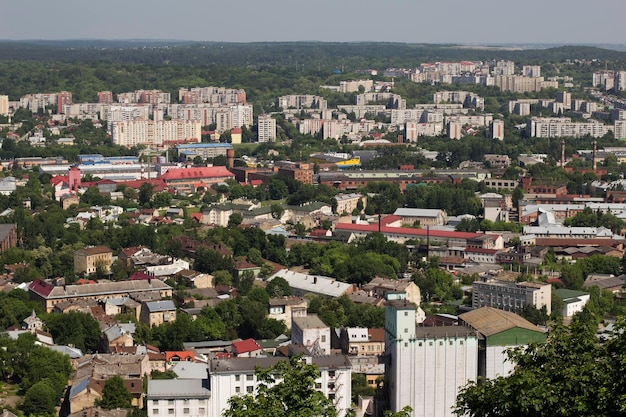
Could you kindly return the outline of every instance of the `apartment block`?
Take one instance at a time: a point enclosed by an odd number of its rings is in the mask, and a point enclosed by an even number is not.
[[[79,273],[85,273],[88,275],[95,273],[98,267],[102,268],[103,271],[108,273],[113,262],[111,249],[105,246],[96,246],[77,250],[74,254],[74,272]]]
[[[259,143],[272,142],[276,141],[276,119],[275,119],[269,115],[260,115],[258,118],[258,122],[257,137]]]
[[[562,137],[582,137],[588,135],[595,137],[603,137],[608,131],[613,129],[613,127],[596,121],[582,122],[572,122],[570,118],[544,118],[534,117],[527,120],[526,127],[527,133],[529,137],[547,138]]]
[[[0,95],[0,115],[5,116],[7,116],[9,112],[9,104],[8,95]]]
[[[519,313],[528,305],[533,306],[538,309],[546,307],[547,313],[551,314],[551,285],[542,283],[524,282],[519,283],[495,280],[484,281],[486,282],[478,281],[473,283],[472,304],[472,308],[491,307],[510,312]]]
[[[282,96],[278,98],[278,107],[284,109],[282,110],[293,109],[301,110],[304,109],[312,109],[325,110],[327,107],[327,101],[323,97],[312,95],[288,95],[286,96]]]
[[[113,122],[110,124],[113,143],[118,145],[130,147],[138,145],[155,146],[162,146],[170,143],[181,142],[183,141],[201,143],[201,124],[198,122],[174,120],[167,121],[135,120],[133,121],[127,121]]]

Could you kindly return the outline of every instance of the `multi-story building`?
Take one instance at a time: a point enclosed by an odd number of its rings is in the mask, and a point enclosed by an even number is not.
[[[494,80],[494,85],[504,91],[508,91],[521,93],[526,92],[538,92],[545,88],[558,88],[558,81],[545,81],[543,77],[529,77],[521,75],[497,75]]]
[[[105,300],[113,298],[120,298],[127,297],[134,294],[141,293],[151,296],[155,299],[159,299],[172,296],[172,288],[168,285],[157,279],[143,280],[112,282],[107,282],[85,285],[74,285],[56,286],[41,280],[34,281],[29,285],[28,289],[31,299],[41,302],[44,306],[47,312],[51,312],[57,304],[67,301],[74,301],[91,299],[94,300]]]
[[[15,247],[17,244],[17,229],[16,224],[0,224],[0,254],[8,249]]]
[[[357,207],[360,200],[362,206],[362,210],[366,208],[367,202],[367,197],[361,194],[357,193],[351,193],[349,194],[339,194],[334,197],[337,203],[336,213],[340,214],[345,213],[351,214]]]
[[[135,90],[134,92],[130,92],[122,93],[118,94],[117,98],[117,102],[127,104],[132,103],[155,104],[166,104],[171,102],[171,94],[160,90]]]
[[[215,414],[208,414],[211,406],[211,391],[208,386],[206,379],[187,379],[161,380],[149,379],[148,386],[146,408],[147,414],[151,417],[167,417],[171,416],[204,417]]]
[[[491,124],[490,126],[491,138],[493,139],[504,140],[504,121],[500,119],[494,119]]]
[[[327,107],[327,101],[323,97],[312,95],[288,95],[286,96],[282,96],[278,98],[278,107],[284,109],[282,110],[293,109],[299,110],[306,109],[312,109],[325,110]]]
[[[304,163],[299,163],[280,166],[278,169],[278,173],[289,177],[293,179],[301,182],[307,184],[313,184],[313,167],[308,163]]]
[[[447,214],[445,210],[439,209],[403,208],[398,208],[394,213],[395,216],[400,216],[402,224],[413,224],[418,222],[421,227],[434,226],[439,226],[447,223]]]
[[[541,75],[541,66],[537,65],[527,65],[522,67],[522,75],[529,77],[540,77]]]
[[[180,160],[188,160],[193,159],[197,156],[199,156],[204,160],[210,158],[214,158],[217,156],[227,156],[228,150],[233,149],[232,145],[227,143],[196,143],[192,144],[180,144],[175,146],[178,155]]]
[[[215,166],[211,167],[184,168],[174,169],[170,169],[160,177],[168,187],[173,187],[178,190],[183,191],[194,191],[196,186],[200,184],[206,187],[208,185],[223,182],[228,179],[234,179],[234,175],[224,167],[220,166]]]
[[[156,301],[145,302],[141,309],[140,322],[141,322],[150,326],[156,326],[176,320],[176,307],[172,300],[160,300]]]
[[[292,317],[292,324],[291,329],[292,343],[305,346],[313,356],[319,356],[330,355],[331,351],[331,336],[330,329],[316,314],[312,314],[302,317]]]
[[[67,91],[62,91],[57,93],[56,106],[57,104],[57,114],[61,114],[63,111],[64,106],[67,105],[72,104],[72,93]]]
[[[617,71],[615,73],[613,90],[617,91],[617,92],[626,90],[626,71]]]
[[[111,249],[105,246],[96,246],[77,250],[74,254],[74,272],[79,274],[84,273],[88,275],[95,273],[99,267],[104,273],[108,273],[113,262]]]
[[[171,143],[186,141],[198,143],[201,142],[201,126],[200,122],[174,120],[166,121],[135,120],[129,121],[112,122],[110,125],[113,143],[118,145],[130,147],[138,145],[155,146],[162,146]]]
[[[276,140],[276,119],[275,119],[269,115],[261,115],[258,117],[257,134],[257,138],[259,143],[272,142]]]
[[[8,95],[0,95],[0,115],[5,116],[7,116],[9,112],[9,104]]]
[[[526,130],[529,137],[548,138],[561,137],[565,137],[569,136],[578,138],[588,135],[595,137],[601,137],[608,133],[609,130],[613,130],[613,127],[596,121],[582,122],[572,122],[570,118],[546,118],[534,117],[527,120],[526,126]]]
[[[209,387],[211,394],[210,405],[209,416],[221,416],[228,407],[228,401],[231,397],[242,394],[252,394],[256,393],[260,382],[255,375],[256,368],[268,368],[288,359],[279,357],[268,357],[264,358],[250,358],[212,359],[209,364]],[[351,407],[351,363],[346,355],[332,355],[330,356],[310,357],[306,356],[302,359],[315,366],[319,369],[320,375],[315,382],[315,388],[321,392],[330,399],[337,412],[337,417],[345,417]],[[148,392],[148,401],[152,397]]]
[[[294,297],[291,296],[287,297],[269,298],[269,310],[268,317],[277,320],[284,322],[288,329],[291,329],[293,317],[303,317],[307,315],[308,300],[302,297]]]
[[[242,103],[246,103],[246,92],[242,89],[232,89],[221,87],[216,87],[211,86],[207,87],[198,87],[189,89],[183,88],[179,89],[178,96],[180,102],[186,104],[198,104],[205,103],[227,105]]]
[[[551,314],[551,285],[542,283],[524,282],[519,283],[506,281],[490,280],[485,282],[477,281],[473,283],[472,304],[472,308],[491,307],[510,312],[519,313],[527,306],[532,306],[538,309],[545,307],[548,314]]]
[[[385,349],[385,332],[383,328],[371,328],[350,327],[346,328],[342,328],[340,334],[340,341],[342,348],[342,350],[345,354],[359,356],[378,356],[383,354]]]
[[[102,91],[98,92],[98,103],[105,104],[111,104],[114,102],[113,95],[111,91]]]

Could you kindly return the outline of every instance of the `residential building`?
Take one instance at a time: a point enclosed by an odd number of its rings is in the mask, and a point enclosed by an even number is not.
[[[259,143],[272,142],[276,141],[276,119],[269,115],[258,115],[257,138]]]
[[[0,95],[0,115],[4,116],[8,116],[9,112],[9,104],[8,95]]]
[[[385,350],[385,330],[382,328],[371,328],[349,327],[347,328],[342,328],[340,334],[340,341],[342,350],[345,354],[359,356],[379,356],[383,354]]]
[[[220,416],[228,406],[228,400],[233,396],[241,394],[255,394],[260,382],[256,379],[255,371],[258,367],[266,369],[288,359],[279,357],[269,357],[265,358],[248,358],[214,359],[209,362],[209,384],[211,395],[209,416]],[[312,357],[306,356],[302,359],[318,367],[320,374],[319,378],[315,380],[315,388],[321,392],[330,399],[337,412],[337,417],[345,417],[351,407],[351,363],[346,355],[333,355],[332,356]]]
[[[161,300],[157,301],[145,302],[141,309],[140,322],[149,325],[150,327],[159,325],[176,320],[176,307],[172,300]]]
[[[483,281],[477,281],[473,283],[472,304],[472,308],[491,307],[511,312],[520,313],[526,305],[533,306],[538,309],[545,307],[548,314],[551,314],[551,292],[552,286],[549,284],[529,282],[514,282],[494,280]]]
[[[133,120],[131,121],[114,121],[109,124],[113,143],[119,145],[129,147],[140,145],[145,145],[149,147],[159,147],[168,146],[177,142],[184,142],[201,143],[201,124],[199,121],[167,120],[156,121],[148,120]]]
[[[367,205],[367,197],[361,194],[357,193],[350,193],[348,194],[339,194],[333,197],[337,203],[336,213],[339,214],[346,213],[350,214],[356,209],[360,201],[362,206],[361,211],[365,209]]]
[[[582,137],[588,135],[592,137],[601,137],[608,133],[609,130],[613,130],[613,126],[607,125],[594,120],[586,122],[572,122],[570,118],[550,118],[532,117],[526,121],[526,130],[529,137],[547,138],[564,137]]]
[[[269,298],[269,311],[268,318],[270,318],[284,322],[288,329],[291,329],[292,321],[292,317],[303,317],[307,315],[308,300],[303,297],[295,297],[291,296],[289,297]]]
[[[278,107],[283,109],[283,111],[290,109],[295,109],[299,110],[306,109],[312,109],[325,110],[327,107],[327,101],[323,97],[312,95],[289,95],[285,96],[278,97]]]
[[[284,175],[288,176],[288,177],[301,182],[305,184],[313,184],[313,166],[308,163],[299,162],[301,163],[289,164],[285,164],[281,165],[278,169],[278,173]]]
[[[243,340],[237,341],[232,343],[232,350],[235,356],[239,357],[252,358],[261,356],[263,353],[263,349],[254,339],[250,338]]]
[[[84,273],[88,275],[94,274],[99,267],[102,273],[108,274],[113,261],[112,253],[111,249],[105,246],[96,246],[94,247],[90,247],[78,250],[74,254],[74,272],[78,274]]]
[[[328,355],[331,353],[331,336],[330,329],[316,314],[312,314],[302,317],[293,317],[291,331],[292,343],[305,346],[313,357]]]
[[[207,379],[186,379],[160,380],[150,379],[148,382],[148,388],[146,396],[146,411],[150,417],[186,416],[193,417],[205,417],[209,415],[222,415],[220,414],[210,414],[211,392],[209,388]]]
[[[40,302],[44,305],[46,312],[51,312],[57,304],[69,301],[90,300],[107,300],[111,298],[122,298],[142,294],[153,299],[160,299],[172,296],[172,288],[168,285],[157,279],[152,279],[148,280],[125,281],[115,282],[107,282],[84,285],[73,285],[55,286],[45,281],[40,280],[36,280],[31,283],[28,288],[31,299]]]
[[[192,160],[198,156],[204,160],[210,158],[214,158],[217,156],[227,156],[228,150],[233,149],[231,144],[227,143],[188,143],[184,144],[178,144],[175,148],[178,154],[180,160],[186,161],[187,160]]]

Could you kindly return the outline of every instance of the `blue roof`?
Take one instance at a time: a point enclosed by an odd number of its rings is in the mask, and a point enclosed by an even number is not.
[[[195,149],[204,148],[232,148],[232,145],[228,143],[198,143],[196,144],[182,144],[176,145],[176,149],[183,149],[188,148],[192,149],[197,148]]]
[[[90,378],[85,378],[85,379],[81,381],[77,384],[72,386],[70,390],[70,393],[69,398],[71,399],[81,392],[86,389],[89,383]]]

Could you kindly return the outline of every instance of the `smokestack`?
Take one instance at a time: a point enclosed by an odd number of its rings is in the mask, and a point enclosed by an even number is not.
[[[565,143],[564,139],[561,139],[561,168],[564,168],[565,164]]]
[[[227,158],[228,168],[233,168],[234,166],[234,161],[235,153],[234,149],[227,149]]]
[[[593,142],[593,147],[592,162],[593,170],[596,171],[597,167],[597,142],[595,139]]]

